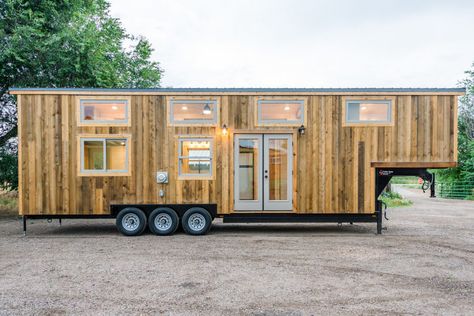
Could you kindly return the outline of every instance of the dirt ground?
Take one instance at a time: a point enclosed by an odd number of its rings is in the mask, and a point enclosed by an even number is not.
[[[179,234],[167,237],[158,237],[148,234],[132,238],[123,237],[117,231],[112,220],[65,220],[60,227],[57,222],[36,221],[28,224],[28,236],[23,238],[19,219],[0,218],[0,314],[160,314],[183,315],[312,315],[358,314],[371,315],[391,314],[461,315],[474,314],[474,202],[433,199],[409,191],[405,192],[415,205],[389,211],[390,221],[383,222],[387,228],[381,236],[375,235],[375,224],[344,225],[340,228],[335,224],[231,224],[216,221],[209,235],[196,237]]]

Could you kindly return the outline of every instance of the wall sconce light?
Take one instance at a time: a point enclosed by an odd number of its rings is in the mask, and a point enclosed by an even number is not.
[[[222,127],[222,134],[223,136],[227,136],[228,132],[228,129],[225,123]]]
[[[298,131],[300,135],[304,135],[305,133],[306,128],[303,126],[305,125],[301,125],[298,129]]]

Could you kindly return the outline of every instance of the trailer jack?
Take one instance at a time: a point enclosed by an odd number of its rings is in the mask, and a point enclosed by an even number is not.
[[[386,203],[382,201],[381,200],[383,208],[384,212],[383,211],[385,220],[389,220],[389,218],[387,216],[387,211],[388,207]]]

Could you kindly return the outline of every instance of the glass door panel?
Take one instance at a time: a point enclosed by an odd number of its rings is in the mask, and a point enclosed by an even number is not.
[[[286,135],[268,134],[264,136],[264,146],[265,150],[264,157],[264,210],[292,210],[292,142],[291,135]]]
[[[262,142],[263,136],[258,134],[252,135],[242,135],[235,135],[234,148],[235,155],[234,160],[234,165],[235,177],[234,182],[235,188],[234,192],[235,196],[234,210],[262,210]]]
[[[258,174],[258,170],[260,150],[258,144],[258,140],[254,139],[244,139],[239,141],[239,200],[258,200],[258,185],[257,181],[259,176]]]
[[[288,176],[288,139],[269,139],[269,149],[268,147],[269,161],[268,177],[269,187],[269,200],[288,200],[288,182],[287,184]]]

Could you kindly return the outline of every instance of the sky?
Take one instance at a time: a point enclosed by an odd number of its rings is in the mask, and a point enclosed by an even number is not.
[[[154,48],[153,59],[159,61],[164,71],[162,87],[299,87],[304,88],[355,87],[455,87],[474,62],[474,0],[397,0],[359,0],[355,1],[321,0],[245,0],[237,1],[199,0],[194,1],[168,0],[111,0],[111,15],[120,19],[129,34],[146,36]]]

